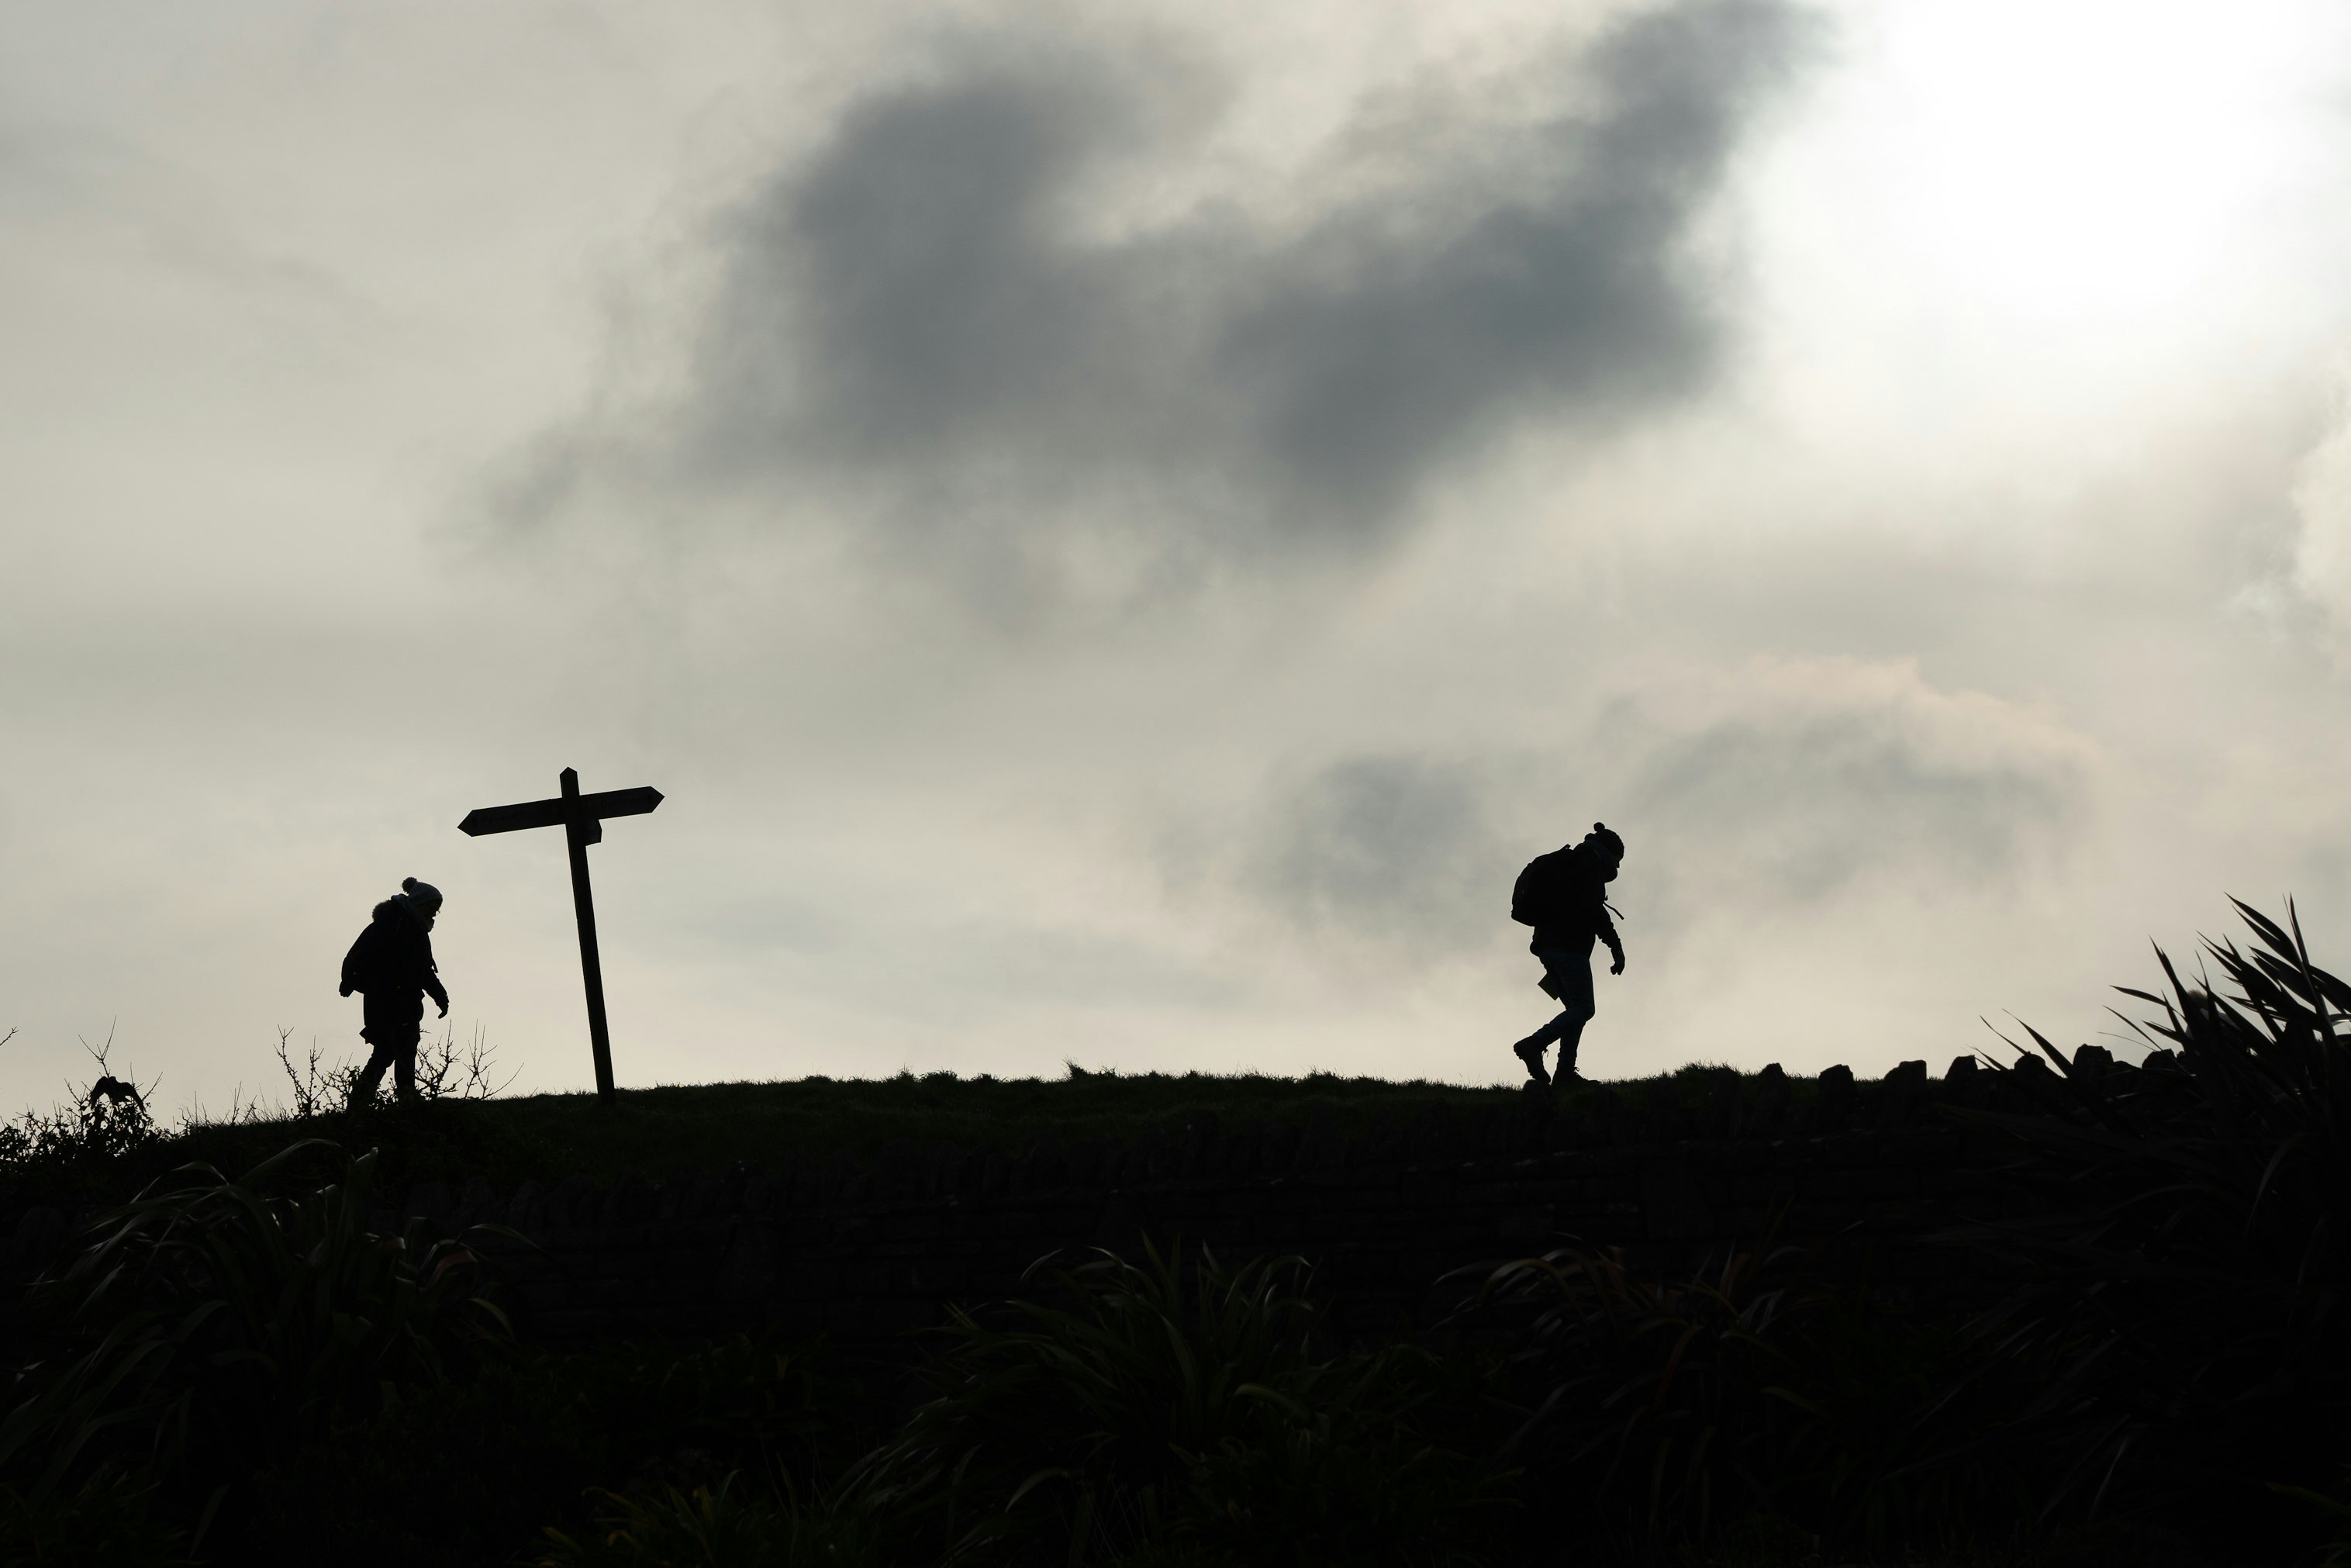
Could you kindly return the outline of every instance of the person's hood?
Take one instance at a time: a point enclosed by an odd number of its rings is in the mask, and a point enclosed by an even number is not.
[[[429,909],[405,893],[395,894],[375,905],[371,918],[380,921],[397,914],[413,922],[420,930],[429,931],[437,909]]]

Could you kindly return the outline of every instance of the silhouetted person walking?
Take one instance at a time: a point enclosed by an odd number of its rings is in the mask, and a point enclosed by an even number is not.
[[[362,1038],[371,1043],[371,1056],[352,1087],[353,1103],[374,1098],[387,1066],[392,1070],[398,1092],[404,1103],[415,1094],[415,1061],[421,1035],[423,997],[430,995],[445,1019],[449,1006],[447,992],[438,978],[429,935],[444,899],[439,890],[413,877],[403,880],[402,892],[374,906],[371,924],[360,934],[342,963],[340,994],[364,993]]]
[[[1622,974],[1625,956],[1605,898],[1606,884],[1616,877],[1625,852],[1620,837],[1597,821],[1581,843],[1538,857],[1524,868],[1513,889],[1511,918],[1534,928],[1530,948],[1545,968],[1540,987],[1560,1003],[1562,1010],[1541,1029],[1512,1047],[1536,1082],[1551,1082],[1544,1065],[1544,1050],[1555,1040],[1560,1046],[1556,1077],[1562,1080],[1576,1076],[1575,1062],[1582,1032],[1596,1010],[1590,959],[1595,940],[1604,941],[1613,954],[1612,974]]]

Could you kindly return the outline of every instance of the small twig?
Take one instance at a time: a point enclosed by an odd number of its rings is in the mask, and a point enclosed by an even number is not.
[[[110,1019],[108,1034],[102,1046],[98,1048],[91,1048],[88,1041],[78,1035],[77,1039],[87,1053],[92,1056],[102,1075],[110,1072],[108,1061],[114,1040],[118,1019]]]

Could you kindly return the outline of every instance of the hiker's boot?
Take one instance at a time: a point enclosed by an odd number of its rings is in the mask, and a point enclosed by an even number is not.
[[[1514,1052],[1526,1066],[1531,1078],[1535,1082],[1548,1085],[1552,1082],[1543,1065],[1544,1044],[1532,1040],[1522,1040],[1513,1047]]]

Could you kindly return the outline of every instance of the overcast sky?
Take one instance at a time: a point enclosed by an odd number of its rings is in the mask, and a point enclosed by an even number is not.
[[[1107,1067],[1516,1079],[1508,1046],[1548,1011],[1508,898],[1517,867],[1604,820],[1624,835],[1625,976],[1602,981],[1584,1068],[1614,1078],[1702,1061],[1875,1071],[1996,1045],[1980,1019],[2100,1039],[2113,987],[2231,925],[2227,896],[2300,904],[2323,963],[2351,955],[2351,13],[2327,0],[2016,0],[986,4],[9,3],[0,67],[0,1104],[47,1103],[101,1040],[175,1108],[274,1088],[273,1042],[360,1048],[336,967],[373,903],[415,874],[448,894],[435,942],[462,1038],[476,1030],[533,1091],[590,1079],[560,837],[463,838],[466,810],[553,793],[558,768],[668,796],[591,851],[621,1082]]]

